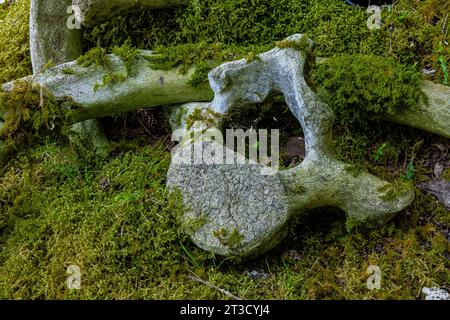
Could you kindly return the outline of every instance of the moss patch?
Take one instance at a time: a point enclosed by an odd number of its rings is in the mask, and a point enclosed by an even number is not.
[[[331,208],[321,208],[301,218],[297,227],[292,227],[289,236],[275,250],[255,260],[236,264],[199,249],[180,233],[181,199],[166,190],[165,179],[170,158],[164,147],[153,145],[142,147],[143,143],[122,137],[112,158],[102,161],[84,162],[71,147],[46,140],[22,153],[0,173],[0,297],[22,299],[226,299],[220,292],[188,279],[193,274],[244,299],[417,299],[422,286],[446,285],[450,276],[449,243],[443,234],[450,224],[448,210],[434,198],[419,191],[412,206],[381,228],[374,230],[355,229],[350,233],[346,232],[343,214]],[[439,50],[439,43],[448,38],[441,32],[448,2],[443,0],[410,1],[400,0],[392,12],[384,12],[382,30],[367,30],[365,12],[348,6],[341,0],[301,1],[195,0],[184,10],[145,11],[116,19],[85,32],[91,47],[101,46],[108,52],[130,40],[131,46],[144,49],[183,44],[189,42],[238,46],[255,47],[243,52],[242,58],[266,45],[272,48],[274,42],[294,33],[306,33],[316,41],[318,56],[332,56],[336,53],[376,54],[391,57],[404,64],[417,64],[417,68],[439,66],[438,57],[443,56],[448,66],[448,45]],[[431,178],[430,160],[438,150],[434,147],[435,137],[417,130],[383,122],[372,121],[362,124],[356,121],[343,126],[338,123],[334,127],[336,148],[340,158],[389,181],[401,180],[408,172],[407,163],[414,162],[413,184]],[[0,72],[7,81],[30,73],[27,34],[28,12],[18,19],[16,8],[28,6],[28,1],[16,0],[13,5],[0,8],[1,26],[11,26],[1,30]],[[249,107],[250,111],[236,110],[236,116],[249,127],[256,123],[262,128],[273,127],[273,116],[289,130],[299,130],[297,122],[288,117],[283,122],[282,113],[291,114],[282,101],[271,101],[262,105]],[[67,269],[71,264],[81,266],[82,289],[73,291],[66,289]],[[369,291],[366,286],[368,265],[378,265],[382,273],[382,290]],[[264,281],[247,275],[259,265],[269,276]],[[195,67],[199,60],[184,56],[176,65],[190,64]],[[444,81],[443,68],[439,67],[433,81]],[[385,144],[383,151],[376,160],[377,151]],[[126,121],[117,116],[115,124]],[[129,126],[125,130],[131,134],[134,129]]]
[[[57,135],[61,133],[61,129],[66,125],[66,117],[64,112],[53,97],[45,88],[33,83],[22,81],[15,81],[13,90],[9,92],[0,92],[0,117],[4,122],[0,132],[0,139],[4,141],[4,150],[6,154],[10,155],[15,153],[38,142],[44,137],[52,133]]]
[[[116,46],[112,49],[112,53],[121,58],[125,65],[126,70],[129,75],[132,71],[132,67],[133,63],[138,56],[140,55],[140,51],[137,49],[133,47],[127,42],[121,46]]]
[[[444,170],[442,175],[443,179],[444,179],[450,182],[450,168],[448,168]]]
[[[242,240],[243,240],[243,236],[239,233],[237,229],[233,229],[231,232],[225,229],[221,229],[213,232],[213,236],[217,238],[222,244],[223,245],[228,247],[232,249],[238,247]]]
[[[217,124],[218,120],[223,116],[221,114],[217,113],[210,109],[204,110],[200,108],[196,108],[186,119],[186,125],[187,129],[189,129],[193,127],[196,122],[200,122],[207,127],[210,128]]]
[[[332,107],[337,115],[339,121],[343,124],[359,121],[367,115],[375,115],[380,113],[395,114],[398,110],[405,109],[416,104],[422,95],[420,88],[421,75],[412,68],[403,66],[393,59],[370,55],[338,55],[317,66],[311,73],[313,84],[318,90],[319,96]]]
[[[392,10],[383,10],[381,30],[369,30],[367,26],[369,15],[362,9],[350,6],[341,0],[309,0],[305,1],[287,0],[274,1],[256,0],[201,0],[191,2],[187,7],[167,10],[149,10],[118,17],[97,27],[84,31],[90,47],[100,46],[111,49],[128,41],[140,49],[154,49],[160,46],[170,46],[191,43],[221,43],[227,45],[258,46],[271,44],[295,33],[305,33],[317,43],[317,55],[328,57],[341,53],[354,53],[383,55],[392,57],[402,63],[411,64],[417,63],[419,68],[434,66],[439,69],[433,79],[439,82],[444,81],[444,70],[438,66],[438,60],[441,55],[448,66],[449,46],[444,44],[449,42],[449,32],[446,33],[445,16],[449,11],[449,3],[444,0],[411,1],[407,0],[397,0]]]

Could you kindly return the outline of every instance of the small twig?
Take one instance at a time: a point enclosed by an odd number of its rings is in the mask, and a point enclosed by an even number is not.
[[[188,278],[192,280],[196,281],[203,284],[220,292],[236,300],[242,300],[242,299],[234,295],[228,291],[220,288],[204,280],[192,275],[189,275]]]
[[[448,30],[447,25],[449,13],[447,13],[443,23],[442,34],[448,35],[447,34]]]

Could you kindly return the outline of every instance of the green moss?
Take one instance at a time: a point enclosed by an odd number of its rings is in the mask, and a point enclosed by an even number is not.
[[[186,236],[180,233],[183,210],[178,195],[167,192],[165,183],[170,157],[164,146],[133,147],[104,162],[83,163],[71,147],[50,143],[33,148],[26,157],[24,153],[0,175],[0,296],[5,298],[32,299],[227,299],[226,295],[188,278],[193,274],[244,299],[415,299],[422,286],[445,284],[449,276],[448,243],[438,226],[450,223],[448,211],[432,197],[419,192],[412,206],[385,226],[374,230],[353,229],[350,234],[345,231],[345,214],[329,208],[320,208],[302,217],[298,224],[280,246],[262,257],[237,265],[233,262],[210,254],[197,248]],[[82,290],[69,290],[65,284],[67,267],[72,264],[80,266],[82,271]],[[382,273],[382,290],[367,290],[368,265],[378,265]],[[263,280],[251,278],[243,270],[252,270],[256,262],[270,276]],[[217,233],[226,241],[233,232],[229,230]]]
[[[330,52],[331,48],[339,46],[342,50],[342,44],[338,44],[339,38],[343,38],[346,43],[353,42],[377,38],[366,27],[367,16],[363,10],[356,10],[338,0],[311,0],[299,2],[292,0],[271,1],[253,0],[201,0],[192,2],[186,7],[173,10],[145,11],[138,16],[134,14],[117,18],[110,22],[86,31],[86,37],[95,45],[100,44],[106,47],[110,47],[118,41],[130,40],[135,45],[140,48],[153,49],[159,45],[163,45],[205,42],[211,43],[218,42],[226,44],[252,45],[271,44],[292,34],[308,32],[315,36],[321,36],[320,50]]]
[[[182,219],[182,229],[185,233],[189,235],[193,235],[207,223],[207,219],[205,215],[200,215],[199,217],[193,218],[186,218]]]
[[[4,150],[6,154],[11,155],[35,143],[45,136],[53,133],[60,134],[60,130],[66,125],[66,116],[53,97],[46,89],[36,84],[24,81],[15,81],[13,91],[0,92],[0,115],[4,122],[0,132],[0,137],[4,142]]]
[[[127,42],[121,46],[116,46],[112,49],[112,53],[116,55],[121,58],[125,65],[126,71],[127,69],[127,75],[131,73],[132,66],[134,61],[139,57],[140,53],[140,51],[133,47]]]
[[[209,44],[205,42],[201,42],[196,44],[185,44],[177,46],[163,47],[159,47],[154,51],[154,55],[145,57],[150,62],[150,66],[155,69],[170,70],[174,68],[180,68],[181,74],[186,74],[191,67],[195,68],[189,83],[195,87],[207,81],[208,81],[208,74],[210,70],[224,62],[232,60],[238,60],[244,58],[248,61],[252,59],[257,60],[258,58],[256,52],[260,53],[270,49],[270,46],[253,46],[247,47],[231,45],[224,45],[220,43]]]
[[[245,57],[246,63],[249,64],[256,61],[261,61],[261,59],[259,55],[253,52],[248,53]]]
[[[222,116],[222,115],[213,111],[214,110],[208,109],[204,110],[200,108],[195,108],[195,109],[186,119],[186,125],[188,129],[192,128],[194,126],[195,122],[200,122],[204,125],[208,127],[212,127],[217,124],[218,118],[219,120]]]
[[[208,62],[218,65],[223,62],[233,60],[238,60],[246,57],[249,53],[256,54],[263,52],[271,48],[270,45],[249,46],[229,45],[225,45],[220,43],[216,43],[198,42],[200,43],[184,44],[175,46],[159,47],[154,51],[154,55],[146,57],[150,62],[152,68],[165,70],[169,70],[177,67],[181,67],[181,72],[186,73],[190,67]]]
[[[227,246],[229,246],[231,248],[235,248],[240,245],[241,242],[244,238],[238,231],[237,229],[234,229],[228,237],[227,240]]]
[[[226,299],[225,294],[188,278],[193,274],[244,299],[415,299],[423,286],[445,285],[449,278],[448,242],[442,233],[450,224],[448,210],[433,197],[418,191],[412,206],[397,215],[391,222],[376,230],[355,229],[346,234],[344,214],[331,208],[320,208],[304,216],[281,245],[261,258],[238,265],[199,249],[180,233],[181,199],[167,191],[165,184],[170,157],[169,153],[153,145],[141,148],[139,143],[121,140],[120,144],[127,146],[128,152],[117,152],[113,158],[101,162],[85,163],[72,148],[48,141],[19,154],[0,174],[0,297],[11,299]],[[385,24],[380,31],[369,31],[366,26],[367,14],[338,0],[294,1],[210,1],[191,1],[185,10],[142,11],[87,30],[93,46],[101,45],[109,51],[129,38],[134,47],[152,49],[160,45],[177,45],[188,41],[261,46],[265,43],[272,47],[274,42],[296,32],[307,32],[318,44],[318,55],[331,56],[335,53],[375,53],[391,56],[406,64],[418,62],[417,67],[433,66],[441,54],[436,43],[446,37],[441,32],[448,2],[440,0],[412,1],[396,1],[398,7],[382,18],[399,19]],[[420,131],[383,122],[372,121],[363,125],[354,123],[343,126],[337,122],[334,129],[339,156],[389,181],[400,179],[405,173],[405,164],[414,159],[415,181],[428,164],[433,136]],[[1,38],[5,35],[0,52],[0,74],[7,74],[5,81],[31,73],[28,55],[21,49],[28,48],[27,33],[28,14],[12,17],[10,8],[28,5],[27,1],[16,0],[7,10],[0,9],[0,21],[7,14],[9,21],[21,21],[17,24],[2,22]],[[65,284],[67,267],[72,264],[80,265],[82,272],[82,290],[68,290]],[[368,290],[366,285],[368,265],[378,265],[382,272],[382,290]],[[256,262],[270,275],[266,280],[252,279],[242,270],[254,268]],[[377,149],[387,142],[392,150],[384,149],[379,162],[374,159]],[[432,80],[443,81],[442,69],[438,68],[438,75]],[[267,129],[273,122],[259,123]],[[423,139],[423,146],[415,147],[416,142]],[[266,109],[280,107],[273,102]],[[401,18],[399,9],[409,13]],[[13,37],[23,38],[17,44]],[[387,31],[392,24],[395,30]],[[299,125],[295,120],[290,126]]]
[[[449,181],[450,183],[450,168],[448,168],[444,170],[442,174],[442,178],[445,180]]]
[[[55,61],[54,63],[53,59],[50,59],[50,60],[46,62],[44,66],[38,71],[42,73],[43,73],[49,69],[50,69],[56,66]]]
[[[211,67],[205,62],[201,62],[196,65],[196,66],[195,70],[190,79],[189,82],[193,87],[197,87],[203,83],[207,82],[208,80],[208,75],[211,70]]]
[[[312,72],[312,80],[318,91],[320,97],[332,107],[337,115],[338,120],[343,124],[361,121],[366,115],[387,114],[394,114],[398,111],[415,105],[423,94],[420,89],[420,82],[421,76],[412,68],[404,66],[389,58],[370,55],[338,55],[317,66]]]
[[[411,64],[419,62],[419,67],[431,66],[437,62],[439,43],[444,40],[448,41],[448,34],[443,33],[446,12],[450,9],[448,3],[443,0],[410,1],[406,0],[396,1],[393,10],[383,10],[383,24],[381,30],[368,30],[367,25],[368,15],[364,9],[352,7],[340,0],[309,0],[300,2],[295,0],[266,1],[262,0],[200,0],[190,2],[187,7],[165,10],[143,10],[138,15],[131,13],[90,29],[86,29],[85,36],[93,46],[100,45],[107,48],[129,41],[132,45],[141,49],[154,49],[159,46],[163,46],[205,42],[245,46],[271,44],[295,33],[307,33],[317,44],[317,56],[331,56],[337,53],[355,53],[384,55],[394,57],[403,63]],[[441,70],[437,78],[443,77]]]
[[[0,5],[0,84],[19,78],[26,76],[32,73],[29,45],[29,18],[30,0],[17,0],[13,2],[7,1]]]
[[[127,77],[127,75],[122,72],[111,72],[105,74],[102,79],[102,83],[96,83],[93,88],[94,92],[98,91],[101,88],[107,87],[109,85],[125,81]]]
[[[291,48],[296,50],[299,51],[307,53],[311,52],[312,49],[310,44],[306,35],[305,35],[299,40],[301,41],[288,40],[276,41],[276,46],[281,49],[286,49]]]
[[[63,74],[68,75],[73,75],[75,74],[75,70],[72,68],[63,68],[62,71]]]
[[[83,67],[88,67],[92,65],[108,68],[111,66],[111,62],[108,57],[105,49],[100,47],[95,47],[84,54],[77,59],[77,64]]]
[[[304,193],[306,190],[305,186],[301,184],[298,184],[294,186],[294,192],[300,194]]]
[[[86,67],[93,65],[105,68],[106,70],[101,83],[96,83],[93,88],[94,92],[109,85],[124,81],[125,81],[131,72],[132,64],[139,55],[140,54],[139,50],[133,48],[127,43],[121,46],[117,46],[113,48],[113,53],[123,60],[125,67],[127,73],[119,72],[111,72],[111,61],[104,48],[98,47],[92,49],[77,59],[77,64]]]
[[[360,164],[349,164],[345,166],[345,170],[348,172],[353,173],[351,174],[355,177],[359,176],[362,172],[366,171],[364,166],[363,166]]]

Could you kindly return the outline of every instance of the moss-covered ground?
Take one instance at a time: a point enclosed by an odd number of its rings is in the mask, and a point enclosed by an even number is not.
[[[62,137],[50,136],[20,152],[4,167],[0,168],[0,298],[97,299],[228,299],[226,295],[194,279],[200,278],[245,299],[418,299],[423,286],[440,286],[450,291],[450,212],[433,197],[417,189],[415,202],[382,228],[369,230],[359,228],[346,231],[344,214],[332,208],[322,208],[306,214],[294,224],[288,236],[277,248],[257,259],[240,263],[212,255],[197,248],[182,231],[180,195],[168,193],[165,184],[166,171],[170,162],[170,144],[160,108],[142,117],[143,111],[103,120],[107,134],[115,147],[109,158],[101,160],[79,152]],[[448,34],[443,33],[445,13],[450,11],[446,0],[400,1],[393,11],[384,13],[386,23],[381,30],[369,31],[366,26],[367,14],[336,0],[284,1],[232,0],[198,0],[182,11],[161,10],[155,13],[142,11],[138,20],[124,16],[85,32],[89,47],[100,46],[110,51],[128,41],[135,47],[153,49],[160,45],[176,45],[191,42],[251,46],[253,51],[297,32],[307,32],[317,43],[316,55],[331,57],[335,54],[373,54],[389,57],[409,69],[436,68],[437,74],[431,80],[441,83],[446,79],[438,57],[448,64]],[[366,170],[386,180],[406,179],[418,183],[433,179],[436,162],[444,165],[442,179],[450,179],[450,140],[394,124],[366,120],[337,122],[334,129],[335,143],[340,158],[351,163],[358,170]],[[0,29],[0,80],[4,82],[30,73],[27,32],[28,0],[16,0],[13,4],[0,7],[0,26],[6,21],[10,27]],[[275,97],[272,101],[230,114],[228,120],[230,126],[280,128],[283,147],[291,136],[301,136],[300,129],[283,102]],[[67,269],[71,264],[81,267],[82,290],[69,290],[66,285]],[[368,290],[366,282],[369,276],[366,272],[369,265],[378,265],[382,273],[381,290]],[[283,155],[284,166],[289,166],[301,159],[293,160]],[[156,127],[148,118],[158,119]]]

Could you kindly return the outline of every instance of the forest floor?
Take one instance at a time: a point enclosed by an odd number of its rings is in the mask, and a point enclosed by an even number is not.
[[[151,111],[140,111],[102,120],[106,133],[115,148],[108,159],[102,159],[80,152],[63,138],[48,138],[20,153],[0,170],[0,299],[229,299],[233,297],[213,287],[221,288],[242,299],[422,299],[421,288],[438,286],[450,292],[450,211],[434,197],[416,188],[416,197],[413,204],[379,229],[355,228],[349,231],[345,224],[345,214],[333,208],[322,208],[306,213],[293,223],[287,238],[274,249],[263,256],[249,261],[235,261],[214,255],[197,248],[180,229],[180,218],[183,213],[180,196],[168,191],[165,184],[171,149],[170,130],[162,125],[165,121],[161,107]],[[383,122],[368,121],[361,124],[336,125],[334,129],[335,143],[339,157],[389,181],[407,176],[416,185],[437,178],[450,180],[450,140],[415,129]],[[282,158],[285,168],[298,163],[304,155],[301,129],[284,104],[280,102],[273,114],[264,105],[230,116],[229,123],[243,128],[276,126],[281,129]],[[26,49],[15,45],[17,62],[11,69],[6,69],[5,57],[0,54],[0,78],[5,81],[30,73]],[[81,268],[81,290],[70,290],[67,286],[67,268],[73,265]],[[0,22],[10,21],[24,16],[28,9],[26,0],[16,0],[23,7],[14,13],[5,7],[0,8]],[[368,268],[372,265],[381,269],[381,290],[370,290],[367,285],[370,275]],[[26,29],[15,41],[26,46]],[[5,42],[1,45],[11,51],[15,42]]]

